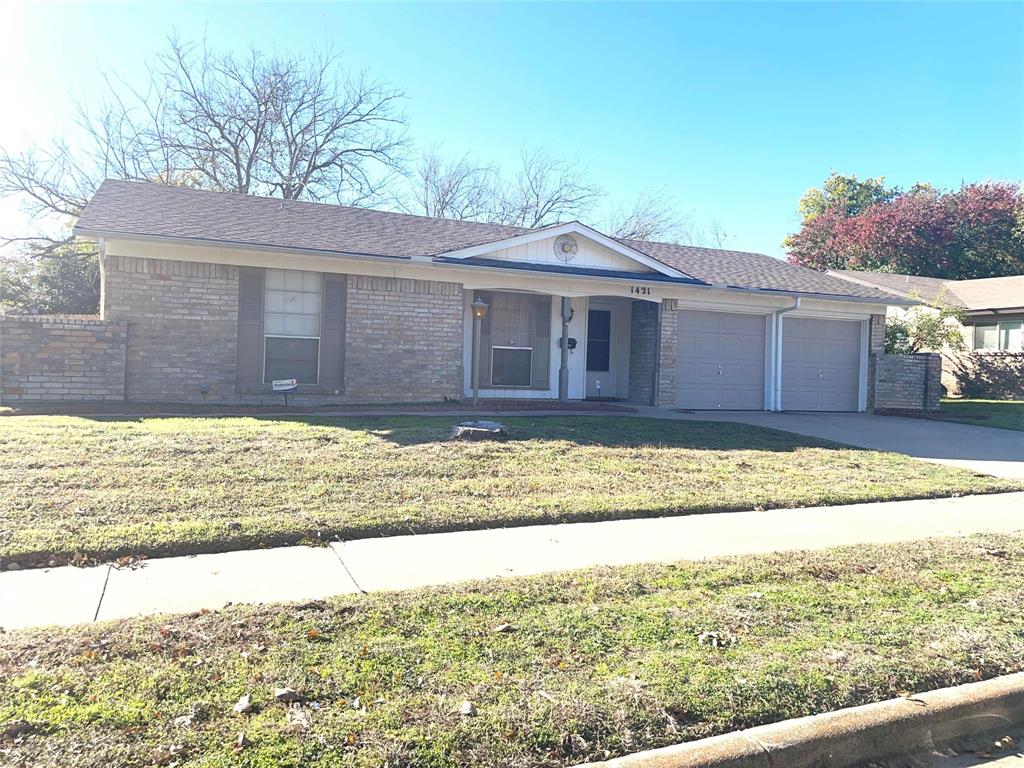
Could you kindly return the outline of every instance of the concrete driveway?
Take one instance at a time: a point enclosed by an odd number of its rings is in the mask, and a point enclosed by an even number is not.
[[[1024,432],[935,421],[868,414],[834,413],[703,412],[684,414],[673,413],[672,417],[684,419],[731,421],[782,430],[865,448],[902,453],[918,459],[961,467],[995,476],[1024,480]]]

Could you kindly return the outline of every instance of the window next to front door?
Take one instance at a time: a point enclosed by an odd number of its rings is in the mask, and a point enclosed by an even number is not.
[[[318,383],[322,286],[322,277],[320,273],[293,270],[266,269],[265,280],[264,325],[264,383],[282,379],[297,379],[300,384],[314,385]]]
[[[611,324],[611,310],[590,309],[588,313],[587,337],[586,371],[591,372],[608,372],[610,368]]]

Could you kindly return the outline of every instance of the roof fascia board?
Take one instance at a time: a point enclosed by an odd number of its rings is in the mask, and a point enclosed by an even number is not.
[[[589,239],[623,256],[668,276],[695,279],[690,276],[638,251],[579,222],[574,221],[563,224],[555,225],[514,236],[451,251],[439,252],[435,257],[462,259],[470,258],[498,250],[513,247],[564,234],[576,234]]]
[[[72,232],[75,237],[87,239],[103,239],[166,243],[206,247],[235,248],[253,251],[287,253],[315,256],[341,258],[349,258],[403,262],[413,261],[412,257],[320,249],[304,248],[291,246],[258,244],[241,241],[222,240],[202,238],[150,235],[112,230],[94,230],[75,227]]]
[[[175,244],[191,246],[246,250],[269,253],[289,253],[299,255],[396,263],[414,263],[439,267],[456,265],[442,261],[424,261],[401,257],[276,246],[263,246],[217,240],[123,233],[110,230],[101,231],[76,228],[72,231],[76,237]],[[921,302],[878,297],[874,298],[770,289],[746,288],[731,286],[713,286],[702,283],[674,283],[643,278],[632,275],[627,280],[635,284],[644,284],[659,288],[688,288],[751,295],[803,297],[863,304],[902,306],[913,306]],[[505,274],[527,274],[552,278],[564,278],[569,277],[589,282],[621,284],[625,279],[587,275],[568,275],[524,268],[505,268],[463,263],[456,266],[460,269],[478,270],[484,272],[499,272]],[[697,279],[683,274],[683,279],[692,280]]]

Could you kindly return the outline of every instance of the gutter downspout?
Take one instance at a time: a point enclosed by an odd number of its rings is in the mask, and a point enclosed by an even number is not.
[[[771,397],[771,411],[781,412],[782,363],[783,341],[782,316],[801,307],[801,297],[795,297],[793,305],[777,310],[773,314],[773,324],[772,372],[773,382]]]

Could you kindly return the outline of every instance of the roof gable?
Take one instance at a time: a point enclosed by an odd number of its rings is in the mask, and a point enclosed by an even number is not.
[[[576,221],[533,230],[495,241],[449,251],[436,255],[445,259],[481,259],[543,265],[564,266],[585,269],[630,273],[650,273],[679,278],[690,278],[686,273],[663,263],[640,251]],[[577,248],[574,253],[563,256],[555,247],[566,236],[570,237]]]

